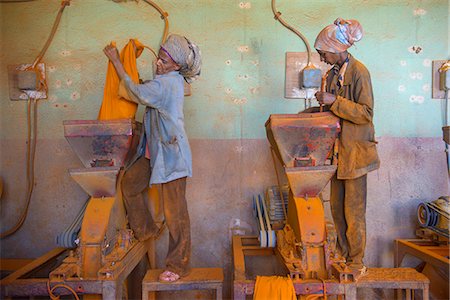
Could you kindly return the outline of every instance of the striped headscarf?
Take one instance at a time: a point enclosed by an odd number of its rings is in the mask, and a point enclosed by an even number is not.
[[[333,24],[327,26],[319,33],[317,37],[314,45],[315,49],[328,52],[335,53],[340,53],[346,50],[363,37],[363,30],[361,24],[356,20],[344,20],[338,17]]]
[[[185,79],[189,83],[196,79],[200,74],[202,61],[201,60],[201,52],[197,45],[193,43],[185,37],[175,34],[171,34],[163,45],[161,45],[161,49],[165,52],[181,67],[179,72]]]

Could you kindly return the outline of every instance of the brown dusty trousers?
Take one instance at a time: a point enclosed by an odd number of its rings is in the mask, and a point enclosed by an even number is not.
[[[338,241],[338,249],[340,249],[342,256],[346,259],[347,263],[362,266],[366,242],[366,207],[367,185],[367,175],[362,176],[355,179],[351,179],[341,180],[337,179],[335,174],[332,180],[331,185],[331,193],[330,202],[332,214],[337,233]]]
[[[166,269],[176,273],[182,276],[189,272],[189,265],[191,249],[190,222],[185,194],[186,188],[186,176],[160,185],[160,193],[162,197],[165,219],[169,232],[169,247],[166,259]],[[142,155],[125,173],[122,180],[122,192],[130,226],[137,238],[142,241],[155,236],[158,230],[147,204],[147,200],[145,194],[149,185],[149,181],[151,172],[149,160]]]

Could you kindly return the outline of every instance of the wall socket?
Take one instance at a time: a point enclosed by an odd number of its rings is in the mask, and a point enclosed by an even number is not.
[[[28,100],[29,98],[38,99],[47,99],[47,93],[45,67],[44,63],[38,63],[35,70],[29,70],[32,64],[9,65],[8,68],[9,92],[10,100],[18,101],[23,100]]]
[[[441,89],[440,88],[440,76],[439,69],[442,65],[448,61],[449,60],[436,60],[432,61],[432,98],[435,99],[444,99],[445,97],[445,91]]]

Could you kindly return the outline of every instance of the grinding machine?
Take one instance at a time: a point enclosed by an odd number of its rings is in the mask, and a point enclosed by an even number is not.
[[[336,172],[337,168],[337,160],[335,154],[337,150],[337,140],[340,129],[339,118],[330,112],[319,112],[315,113],[283,114],[272,114],[266,123],[267,136],[272,149],[283,166],[289,185],[289,194],[287,208],[286,223],[282,230],[276,231],[276,249],[292,279],[305,280],[313,279],[322,280],[335,278],[341,281],[351,281],[356,275],[345,267],[345,260],[336,252],[336,232],[332,223],[326,220],[321,192]]]
[[[59,247],[52,250],[4,278],[0,285],[1,297],[50,296],[53,300],[65,295],[71,295],[78,299],[78,295],[83,295],[83,299],[122,299],[125,281],[140,262],[147,256],[152,264],[154,263],[152,239],[142,242],[137,241],[129,228],[120,188],[124,168],[133,157],[140,139],[142,124],[131,119],[120,119],[118,120],[76,120],[64,121],[64,133],[68,142],[83,164],[83,168],[68,170],[71,176],[90,196],[85,209],[84,214],[80,213],[81,225],[72,224],[64,240],[75,240],[71,246]],[[141,274],[133,273],[133,277]]]
[[[61,265],[50,273],[50,279],[58,281],[65,280],[75,277],[84,279],[111,278],[118,275],[125,268],[123,264],[125,258],[137,243],[132,232],[127,226],[126,214],[121,196],[120,184],[124,166],[135,154],[141,130],[141,124],[130,119],[120,120],[73,120],[64,122],[64,131],[66,139],[83,164],[84,168],[72,169],[68,170],[71,176],[90,196],[84,215],[78,240],[78,247],[65,259]]]

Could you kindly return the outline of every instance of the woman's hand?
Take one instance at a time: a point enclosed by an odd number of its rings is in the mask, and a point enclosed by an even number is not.
[[[329,105],[333,104],[336,99],[336,96],[333,94],[325,92],[322,92],[318,91],[315,95],[316,98],[320,105]]]
[[[108,44],[103,50],[103,51],[107,57],[112,61],[110,62],[116,63],[118,60],[120,63],[120,56],[117,48],[111,44]]]
[[[121,81],[124,77],[126,73],[122,63],[120,59],[120,56],[117,48],[112,44],[108,44],[103,50],[103,51],[115,67],[117,74]]]

